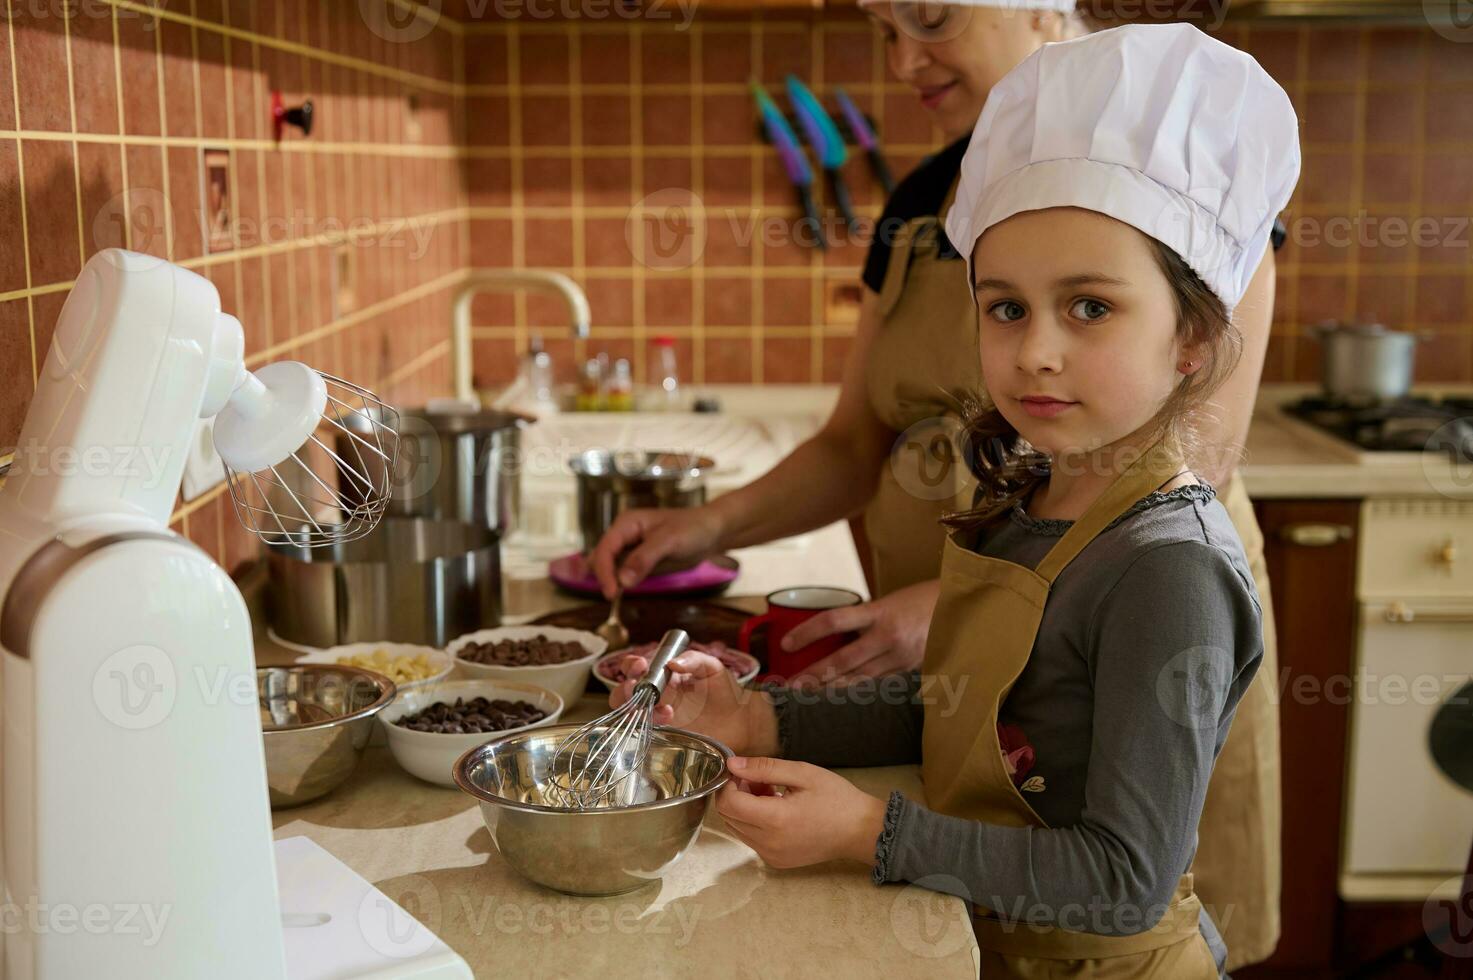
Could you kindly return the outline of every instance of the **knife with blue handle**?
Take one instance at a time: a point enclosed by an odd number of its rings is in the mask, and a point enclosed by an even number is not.
[[[751,88],[761,113],[763,123],[769,138],[775,147],[791,183],[795,188],[807,222],[820,249],[826,249],[827,245],[811,191],[813,175],[796,135],[777,106],[760,86],[753,82]]]
[[[808,141],[827,176],[836,206],[852,229],[857,227],[857,219],[853,211],[847,188],[843,182],[840,169],[847,160],[847,149],[835,123],[810,90],[796,76],[789,74],[786,79],[786,87],[798,119]]]

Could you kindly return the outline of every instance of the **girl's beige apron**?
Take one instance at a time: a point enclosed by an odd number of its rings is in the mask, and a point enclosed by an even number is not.
[[[1181,465],[1158,445],[1125,471],[1050,550],[1036,569],[978,554],[947,538],[941,571],[941,590],[928,638],[923,673],[966,679],[957,703],[926,709],[923,733],[922,770],[928,804],[942,813],[1007,826],[1046,826],[1016,788],[1005,768],[997,731],[999,708],[1029,660],[1051,586],[1062,570],[1120,513],[1180,472]],[[977,906],[973,924],[981,954],[982,978],[1134,978],[1162,980],[1213,980],[1219,973],[1198,924],[1200,905],[1189,874],[1183,876],[1172,904],[1154,928],[1132,935],[1109,936],[1001,921],[985,908],[986,895],[974,896]]]
[[[900,435],[863,517],[875,571],[877,597],[938,576],[946,537],[940,516],[970,506],[975,483],[957,451],[958,411],[952,392],[982,392],[975,309],[968,295],[964,262],[939,257],[940,229],[957,187],[954,182],[938,215],[911,219],[894,238],[878,307],[882,321],[871,346],[865,371],[869,404],[876,417]],[[1241,480],[1236,474],[1220,490],[1219,496],[1241,537],[1263,608],[1264,656],[1256,679],[1240,704],[1229,737],[1217,761],[1199,830],[1199,848],[1193,868],[1199,894],[1221,929],[1229,949],[1228,969],[1266,959],[1280,936],[1280,813],[1278,708],[1274,695],[1278,672],[1270,589],[1259,527]]]

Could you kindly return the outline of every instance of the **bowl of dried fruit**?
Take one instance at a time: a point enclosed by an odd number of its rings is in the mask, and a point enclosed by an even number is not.
[[[586,690],[593,663],[607,651],[607,642],[592,632],[552,626],[508,626],[475,631],[457,638],[447,645],[446,651],[454,660],[458,677],[532,684],[552,690],[568,705],[574,705]]]
[[[376,672],[393,680],[400,694],[437,683],[449,677],[455,663],[448,653],[433,647],[412,644],[385,642],[364,642],[317,650],[297,658],[296,662],[304,664],[330,664],[356,667]]]
[[[536,685],[492,680],[447,681],[410,691],[379,714],[379,722],[395,760],[410,774],[434,784],[453,787],[452,767],[456,759],[470,749],[500,736],[556,723],[564,709],[564,701],[554,692]]]

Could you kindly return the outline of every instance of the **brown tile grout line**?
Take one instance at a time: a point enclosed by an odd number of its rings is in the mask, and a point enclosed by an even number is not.
[[[766,251],[765,234],[753,235],[754,255],[752,282],[753,319],[752,328],[752,380],[754,384],[763,384],[765,375],[765,344],[766,328],[765,301]],[[760,20],[752,33],[752,78],[761,77],[765,50],[764,42],[769,24]],[[752,162],[754,199],[766,207],[766,174],[767,160],[765,154]]]
[[[197,270],[250,259],[297,251],[301,249],[355,242],[412,227],[446,223],[466,219],[460,208],[453,208],[407,218],[390,218],[349,233],[335,233],[323,232],[313,236],[297,238],[270,245],[261,245],[243,249],[207,254],[175,263],[186,269]],[[69,290],[76,284],[74,279],[31,288],[0,293],[0,302],[45,295]]]
[[[1365,113],[1366,95],[1364,85],[1365,67],[1368,63],[1369,34],[1365,31],[1359,31],[1357,38],[1357,84],[1354,96],[1355,111],[1352,120],[1351,182],[1350,211],[1357,214],[1365,211]],[[1358,246],[1348,252],[1347,261],[1345,291],[1346,313],[1353,318],[1357,315],[1359,304],[1359,290],[1360,250]]]
[[[691,312],[692,320],[691,383],[698,385],[705,383],[705,336],[703,328],[707,315],[706,304],[705,276],[698,276],[691,280]],[[697,30],[692,34],[692,41],[688,48],[690,59],[688,78],[692,80],[696,92],[700,92],[703,75],[701,63],[704,46],[704,33]],[[690,121],[692,142],[704,143],[704,100],[693,94],[690,100]],[[692,155],[691,183],[694,196],[704,204],[705,194],[703,155]]]
[[[159,154],[161,162],[162,188],[165,212],[163,217],[165,241],[165,258],[170,261],[174,260],[173,237],[173,218],[174,204],[170,189],[170,180],[167,151],[161,148]],[[164,81],[165,72],[162,51],[162,25],[160,22],[154,31],[156,81],[158,110],[160,115],[160,135],[167,137],[169,131]]]
[[[809,279],[810,334],[808,375],[810,383],[821,382],[822,372],[823,337],[818,325],[821,321],[821,295],[826,287],[828,258],[826,251],[810,257],[809,269],[812,274]],[[826,85],[824,52],[825,38],[821,23],[809,32],[810,60],[812,66],[814,88],[821,91]],[[815,180],[822,166],[815,153]],[[848,234],[847,226],[844,233]]]
[[[127,134],[127,123],[124,105],[121,62],[122,58],[122,47],[116,8],[110,8],[113,50],[115,94],[118,122],[118,133],[120,138],[119,153],[121,166],[123,217],[122,223],[124,248],[132,250],[132,229],[130,199],[130,179],[127,154],[127,144],[123,142]]]
[[[465,279],[465,270],[454,270],[441,276],[354,311],[318,328],[280,342],[246,356],[247,367],[267,362],[271,358],[291,351],[357,325],[378,315],[389,312],[401,306],[444,289],[457,285]]]
[[[311,298],[308,309],[312,312],[307,321],[314,322],[320,310],[320,264],[317,260],[317,251],[320,246],[309,246],[306,251],[308,264],[307,287]],[[315,182],[315,169],[310,160],[304,160],[306,204],[307,213],[321,221]],[[302,37],[307,37],[307,13],[310,5],[297,4],[298,26]],[[326,79],[308,78],[310,64],[303,64],[304,81],[311,92],[315,87],[311,82],[318,82],[322,87],[318,90],[327,91]],[[332,339],[335,344],[340,340],[341,334],[335,334]],[[297,264],[299,254],[294,256],[293,269]],[[336,365],[338,372],[342,369]]]
[[[631,196],[639,207],[647,195],[644,189],[644,174],[645,150],[643,143],[643,100],[638,93],[642,78],[643,34],[637,31],[632,33],[630,45],[630,71],[631,85],[628,93],[631,117],[631,141],[636,144],[631,166]],[[635,379],[641,383],[647,382],[646,363],[648,350],[647,315],[645,299],[645,231],[642,208],[635,234],[628,237],[634,248],[631,281],[631,316],[636,325],[633,341],[638,350],[635,359]],[[629,211],[624,219],[629,221]]]
[[[296,269],[297,263],[295,253],[285,266],[286,282],[285,286],[287,301],[285,305],[289,321],[285,329],[285,337],[293,341],[299,336],[298,297],[296,278]],[[282,197],[287,214],[294,214],[293,178],[288,159],[282,156]],[[285,0],[275,0],[276,22],[285,25]]]
[[[29,236],[24,155],[24,144],[18,136],[15,141],[17,159],[17,179],[20,191],[19,196],[26,290],[27,329],[31,356],[31,374],[34,391],[38,378],[38,371],[35,330],[34,298],[30,292],[33,285]],[[10,58],[13,108],[17,130],[21,129],[22,119],[20,108],[17,50],[15,40],[13,0],[5,0],[6,20]]]
[[[1425,162],[1426,119],[1425,114],[1427,97],[1425,87],[1415,93],[1415,110],[1411,198],[1413,214],[1421,215],[1424,202],[1423,169]],[[1406,277],[1405,298],[1408,319],[1415,319],[1416,303],[1418,296],[1418,262],[1420,249],[1413,248],[1408,250],[1411,274]],[[1427,82],[1429,68],[1425,34],[1420,34],[1417,55],[1423,83]],[[1460,373],[1466,375],[1466,364]]]
[[[524,25],[518,23],[511,26],[507,42],[507,78],[515,87],[515,93],[509,97],[509,134],[513,152],[511,159],[512,205],[519,210],[525,208],[525,163],[523,153],[523,108],[521,90],[521,47]],[[512,217],[512,268],[523,268],[526,264],[526,215],[519,213]],[[523,328],[527,321],[527,298],[525,290],[516,290],[513,295],[513,312],[516,324]],[[517,337],[515,354],[528,348],[527,333],[523,330]]]
[[[1368,91],[1382,93],[1407,93],[1412,88],[1408,83],[1364,81],[1358,82],[1315,82],[1306,80],[1303,84],[1303,93],[1330,94],[1354,94],[1362,83]],[[677,82],[651,83],[641,90],[644,94],[707,95],[737,95],[747,90],[743,83],[711,82],[697,88]],[[906,85],[891,81],[868,82],[815,83],[811,86],[817,95],[828,94],[832,89],[841,87],[850,93],[906,95],[910,91]],[[573,94],[570,84],[558,82],[540,82],[523,86],[522,94],[553,96]],[[467,84],[464,97],[493,97],[511,94],[507,85],[496,83]],[[1473,90],[1473,80],[1437,81],[1430,80],[1426,83],[1428,90],[1453,94],[1466,94]],[[616,82],[588,83],[584,94],[619,95],[629,88],[629,84]],[[781,80],[763,82],[768,85],[781,84]]]
[[[70,128],[73,138],[70,142],[69,149],[74,170],[74,190],[76,209],[76,224],[79,268],[86,260],[86,250],[82,216],[83,210],[81,187],[81,167],[80,152],[74,136],[77,130],[75,77],[70,27],[71,23],[71,5],[63,5],[62,14],[67,73],[67,87]]]
[[[585,218],[581,217],[571,223],[574,279],[579,282],[584,279],[583,271],[586,259]],[[571,162],[570,169],[572,180],[570,191],[572,207],[581,214],[584,192],[585,175],[583,161],[579,159]],[[581,145],[583,140],[582,97],[580,92],[572,95],[569,116],[571,141],[576,145]],[[581,51],[580,36],[577,31],[570,31],[568,37],[568,68],[571,79],[576,82],[581,79]],[[582,340],[574,340],[575,360],[580,361],[587,356],[587,343]]]
[[[291,154],[338,154],[346,152],[370,153],[382,156],[421,159],[455,159],[478,155],[461,152],[464,148],[448,144],[425,144],[307,141],[285,141],[279,144],[269,139],[225,139],[205,137],[126,135],[98,133],[68,133],[51,130],[30,131],[0,129],[0,137],[29,139],[37,141],[70,142],[104,145],[153,146],[164,148],[215,149],[249,149],[261,151],[278,151]]]
[[[273,295],[270,256],[271,252],[259,256],[263,292],[262,315],[268,349],[276,343],[275,304],[270,300]],[[264,75],[261,69],[261,50],[258,42],[250,41],[252,70],[253,104],[265,105]],[[265,150],[257,155],[256,166],[256,214],[263,216],[268,215]],[[238,261],[245,261],[244,256],[237,256]],[[256,248],[262,247],[259,238]],[[257,125],[262,125],[258,118]]]
[[[465,33],[454,34],[452,45],[455,77],[458,85],[463,89],[466,75],[466,48]],[[454,141],[459,145],[466,145],[469,141],[469,100],[464,96],[457,96],[452,107],[459,119],[459,139]],[[468,217],[459,223],[460,266],[468,268],[472,265],[471,250],[471,223]],[[473,203],[470,192],[471,174],[469,158],[462,160],[458,170],[461,182],[460,199],[462,208],[467,216]],[[455,122],[451,122],[453,133]]]
[[[99,0],[110,6],[160,20],[234,36],[302,58],[331,61],[360,72],[400,82],[423,90],[454,96],[454,85],[429,76],[424,76],[401,69],[389,68],[372,61],[312,48],[304,43],[290,41],[201,20],[193,16],[170,11],[151,0]]]
[[[226,110],[226,135],[232,142],[236,136],[234,87],[235,39],[225,35],[222,39],[224,62],[224,77]],[[215,508],[215,554],[217,563],[224,567],[227,562],[225,532],[226,515],[221,504]],[[228,206],[233,214],[239,214],[238,203],[233,197],[240,187],[237,174],[237,153],[233,150],[227,150]],[[237,305],[244,294],[242,262],[236,257],[229,263]],[[239,250],[238,226],[232,222],[230,251],[234,257]],[[224,3],[221,10],[228,24],[230,17],[230,3]],[[205,184],[207,176],[201,154],[201,181]],[[203,196],[202,209],[208,208],[208,196]],[[205,251],[209,252],[208,231],[205,242]]]
[[[633,339],[637,331],[641,331],[645,328],[638,324],[600,326],[592,328],[594,339]],[[726,339],[745,339],[750,337],[750,326],[719,325],[707,325],[702,328],[704,337]],[[766,336],[796,339],[810,338],[814,326],[810,325],[769,325],[763,328]],[[472,339],[512,339],[519,327],[509,325],[476,326],[472,328]],[[674,337],[693,339],[696,326],[662,328],[662,332]],[[834,326],[830,332],[831,337],[853,336],[855,332],[853,326]]]

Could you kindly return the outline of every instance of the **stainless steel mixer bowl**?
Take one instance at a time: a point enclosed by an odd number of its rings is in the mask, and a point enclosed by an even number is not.
[[[263,732],[270,804],[276,810],[307,803],[335,789],[352,774],[373,731],[374,716],[393,701],[397,687],[387,676],[348,666],[300,664],[288,667],[257,668],[258,701]]]
[[[714,739],[675,728],[655,728],[642,777],[651,802],[587,811],[575,811],[544,805],[541,792],[559,742],[579,726],[561,725],[504,736],[465,752],[452,767],[457,786],[479,801],[483,820],[500,854],[516,871],[534,882],[567,894],[591,896],[620,894],[659,880],[695,840],[712,794],[728,781],[726,762],[732,751]]]
[[[488,529],[454,522],[389,516],[368,536],[326,548],[279,544],[268,546],[268,621],[277,636],[289,642],[320,648],[360,642],[390,641],[442,647],[457,635],[500,624],[501,594],[499,538]]]

